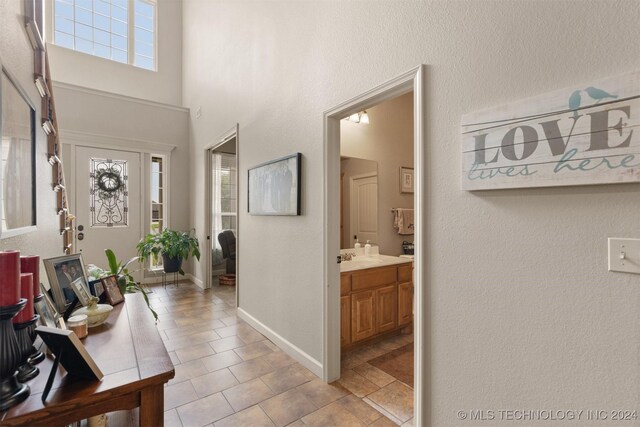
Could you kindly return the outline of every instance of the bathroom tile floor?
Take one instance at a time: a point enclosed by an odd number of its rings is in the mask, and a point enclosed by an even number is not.
[[[326,384],[237,316],[235,305],[235,287],[217,286],[205,291],[190,282],[181,282],[178,287],[172,286],[151,285],[149,297],[152,305],[159,315],[158,329],[175,366],[176,376],[165,386],[165,427],[276,426],[411,426],[413,413],[413,389],[380,370],[366,363],[373,358],[394,350],[412,341],[414,337],[407,335],[398,336],[373,346],[361,348],[343,357],[341,380],[331,384]]]

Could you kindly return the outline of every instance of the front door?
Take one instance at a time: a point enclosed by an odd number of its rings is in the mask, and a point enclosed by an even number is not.
[[[141,202],[142,191],[141,180],[141,159],[139,153],[125,151],[76,146],[75,167],[75,198],[77,249],[83,256],[84,264],[94,264],[102,268],[108,267],[105,249],[112,249],[118,259],[126,261],[136,255],[136,245],[140,239],[142,227]]]

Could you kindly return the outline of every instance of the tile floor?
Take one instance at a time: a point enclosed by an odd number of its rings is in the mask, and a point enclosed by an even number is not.
[[[365,362],[412,341],[412,336],[398,336],[370,348],[366,347],[350,353],[343,359],[342,379],[332,384],[326,384],[235,315],[235,288],[217,286],[209,290],[203,290],[188,282],[181,282],[178,287],[155,285],[151,287],[150,301],[160,316],[158,328],[175,366],[176,376],[165,386],[165,427],[206,426],[210,427],[247,426],[412,426],[413,408],[413,389]]]

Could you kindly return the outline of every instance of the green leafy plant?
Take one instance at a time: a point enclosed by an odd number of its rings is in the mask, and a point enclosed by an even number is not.
[[[158,314],[151,306],[148,297],[148,291],[143,285],[135,281],[132,275],[135,271],[130,270],[128,266],[137,261],[142,262],[138,256],[132,258],[125,263],[118,261],[112,249],[106,249],[105,252],[107,258],[109,270],[105,270],[93,265],[87,266],[89,280],[93,280],[113,275],[116,275],[120,289],[122,293],[132,293],[141,292],[145,301],[155,320],[158,321]]]
[[[167,229],[159,233],[151,233],[146,235],[137,245],[137,251],[140,261],[143,262],[147,259],[151,258],[156,259],[158,255],[164,255],[170,258],[175,258],[186,259],[192,256],[199,260],[200,256],[199,243],[197,238],[192,235],[195,231],[193,228],[190,232],[183,232]],[[180,268],[179,273],[184,276],[184,271]]]

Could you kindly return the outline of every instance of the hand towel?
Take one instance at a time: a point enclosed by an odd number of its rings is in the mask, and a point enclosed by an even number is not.
[[[397,230],[398,234],[403,235],[414,235],[414,209],[409,209],[397,208],[395,212],[393,228]]]

